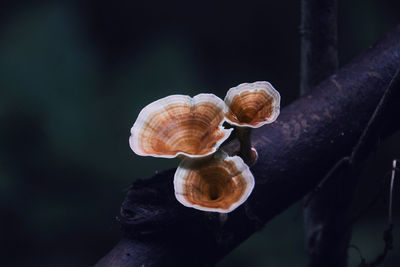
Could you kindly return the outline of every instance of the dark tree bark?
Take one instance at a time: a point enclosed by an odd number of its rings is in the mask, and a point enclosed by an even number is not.
[[[308,230],[308,247],[311,266],[347,266],[347,252],[351,236],[352,224],[355,216],[350,208],[364,164],[368,156],[376,147],[377,141],[383,133],[382,129],[386,119],[397,109],[400,102],[400,77],[399,68],[384,93],[357,143],[349,156],[341,160],[339,166],[334,168],[324,184],[317,193],[311,194],[312,199],[305,210],[306,226]],[[388,252],[392,247],[391,241],[385,240],[385,250],[377,259],[368,266],[376,266],[383,261]],[[391,239],[392,229],[392,225],[390,224],[384,235]]]
[[[309,258],[309,267],[327,267],[332,266],[339,267],[343,267],[347,265],[347,249],[350,238],[351,232],[349,221],[343,208],[354,192],[349,190],[345,192],[350,195],[343,198],[343,203],[337,199],[337,196],[343,194],[343,184],[338,177],[336,180],[324,184],[317,194],[313,193],[306,198],[303,212],[306,244],[307,253]],[[337,0],[301,0],[301,51],[300,74],[300,94],[303,95],[322,81],[334,73],[338,67],[337,38]]]
[[[254,191],[246,203],[228,215],[227,220],[220,220],[219,214],[202,212],[182,206],[175,200],[172,183],[174,170],[167,170],[149,179],[134,182],[128,193],[122,206],[119,218],[125,237],[114,249],[98,262],[96,266],[209,266],[214,264],[275,216],[300,199],[317,185],[330,167],[341,158],[350,153],[350,148],[354,146],[378,102],[400,63],[400,27],[399,26],[379,43],[353,62],[323,82],[309,94],[284,108],[276,123],[254,130],[253,143],[259,154],[259,160],[251,169],[256,179]]]
[[[301,36],[300,63],[300,94],[303,95],[310,91],[315,86],[337,70],[338,66],[337,45],[337,21],[336,17],[337,9],[337,0],[301,0],[301,19],[300,32]]]

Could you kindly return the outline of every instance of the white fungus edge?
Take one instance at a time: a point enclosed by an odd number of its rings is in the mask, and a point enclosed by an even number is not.
[[[220,145],[227,139],[228,139],[233,129],[227,129],[222,126],[226,120],[225,115],[223,120],[219,124],[218,130],[224,133],[224,137],[218,141],[210,152],[202,155],[195,155],[183,152],[178,152],[172,155],[161,155],[157,154],[147,153],[143,151],[140,145],[138,136],[142,128],[146,125],[146,121],[153,113],[158,111],[171,103],[175,103],[181,101],[187,103],[191,106],[194,106],[202,102],[211,102],[215,104],[221,108],[224,113],[225,105],[224,101],[215,95],[211,94],[202,93],[195,96],[193,98],[187,95],[181,95],[177,94],[168,96],[157,100],[149,104],[142,109],[139,114],[137,118],[130,131],[131,135],[129,138],[129,142],[130,146],[134,153],[141,156],[149,156],[161,158],[174,158],[180,155],[192,158],[200,158],[208,156],[216,152]]]
[[[228,213],[233,211],[247,200],[251,193],[254,187],[255,183],[254,177],[249,168],[239,156],[235,156],[231,157],[224,152],[217,152],[215,156],[214,155],[214,160],[219,160],[224,161],[228,160],[233,162],[240,173],[245,177],[247,186],[245,191],[240,200],[234,203],[227,209],[214,208],[204,207],[197,204],[192,204],[187,201],[182,193],[184,188],[183,187],[185,178],[190,170],[191,166],[196,159],[185,158],[178,167],[175,173],[174,178],[174,190],[176,199],[183,205],[187,207],[192,208],[203,211],[224,213]]]
[[[229,89],[224,99],[225,105],[224,114],[228,113],[231,109],[229,107],[233,99],[236,95],[240,94],[245,91],[249,91],[251,92],[261,90],[267,92],[267,94],[272,96],[274,103],[272,115],[268,120],[261,122],[256,125],[252,125],[244,123],[239,123],[232,121],[228,118],[225,119],[229,124],[240,127],[258,128],[266,124],[272,123],[276,120],[280,113],[280,104],[281,98],[279,92],[273,87],[271,83],[264,81],[257,81],[259,82],[247,83],[242,83],[235,87]]]

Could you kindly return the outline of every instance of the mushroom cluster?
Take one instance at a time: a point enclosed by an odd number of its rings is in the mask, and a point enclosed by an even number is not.
[[[247,199],[254,187],[254,178],[248,166],[254,164],[257,159],[257,152],[251,145],[250,136],[251,128],[258,128],[265,124],[274,122],[279,115],[280,101],[280,94],[267,82],[242,83],[229,90],[224,101],[212,94],[201,94],[191,97],[184,95],[171,95],[153,102],[142,109],[131,130],[129,141],[131,148],[137,155],[167,158],[182,157],[183,159],[179,165],[174,176],[174,186],[176,199],[185,206],[204,211],[227,213],[232,211],[243,203]],[[225,121],[234,126],[236,135],[240,143],[240,149],[237,156],[230,157],[218,147],[230,136],[233,129],[227,129],[222,126]]]

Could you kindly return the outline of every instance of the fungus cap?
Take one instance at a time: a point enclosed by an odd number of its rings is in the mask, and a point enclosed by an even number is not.
[[[226,105],[225,108],[225,113],[226,119],[230,124],[241,127],[246,127],[257,128],[275,121],[280,112],[280,95],[269,82],[263,81],[251,83],[243,83],[228,90],[227,94],[224,100]]]
[[[227,213],[232,211],[245,202],[251,193],[254,187],[254,178],[249,168],[240,157],[236,156],[230,157],[224,152],[218,152],[210,158],[204,159],[193,159],[187,158],[183,160],[177,169],[174,178],[174,186],[176,199],[185,206],[204,211]]]
[[[151,103],[141,110],[131,130],[131,134],[129,141],[131,149],[137,154],[143,156],[149,156],[167,158],[173,158],[179,155],[191,157],[201,157],[209,155],[215,152],[222,142],[228,138],[232,130],[223,128],[222,125],[225,120],[224,111],[225,104],[221,99],[212,94],[200,94],[193,97],[182,95],[171,95]]]

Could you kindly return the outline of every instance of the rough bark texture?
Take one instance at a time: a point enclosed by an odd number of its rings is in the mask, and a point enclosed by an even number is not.
[[[301,0],[301,21],[300,32],[301,36],[300,67],[300,74],[301,78],[300,85],[300,94],[304,96],[308,91],[330,75],[335,72],[338,67],[337,46],[337,22],[336,18],[337,8],[337,0]]]
[[[347,214],[343,208],[346,204],[351,205],[347,202],[354,192],[349,190],[345,191],[349,196],[343,196],[343,181],[338,181],[339,177],[334,177],[335,181],[330,181],[324,184],[318,194],[313,193],[306,199],[303,213],[307,254],[309,258],[309,267],[326,267],[330,266],[343,267],[347,265],[347,249],[351,234],[350,224],[348,222]],[[337,39],[337,0],[301,0],[301,48],[300,83],[300,94],[303,95],[337,70],[338,66]],[[337,195],[342,195],[342,200],[338,199]]]
[[[272,218],[300,199],[317,185],[327,171],[338,159],[350,153],[372,113],[400,63],[400,27],[398,27],[378,44],[371,48],[362,56],[323,82],[309,94],[283,109],[276,123],[255,130],[252,138],[254,147],[258,150],[259,158],[257,162],[251,169],[256,179],[254,191],[246,203],[228,215],[227,220],[221,220],[219,214],[202,212],[182,206],[174,198],[172,182],[174,170],[167,170],[149,179],[134,182],[122,206],[119,218],[125,237],[113,250],[98,262],[96,266],[211,266],[261,227]]]
[[[354,215],[350,209],[362,170],[362,166],[370,153],[375,149],[379,138],[383,133],[383,126],[385,122],[385,118],[389,118],[395,112],[399,113],[398,108],[400,101],[400,74],[398,69],[393,79],[381,99],[357,143],[349,156],[343,162],[339,167],[334,169],[333,174],[331,175],[309,203],[305,211],[308,247],[310,259],[310,266],[324,266],[328,267],[347,266],[347,252],[351,235],[351,229]],[[392,247],[392,225],[389,223],[389,228],[384,232],[385,248],[383,253],[374,261],[369,266],[376,266],[383,261],[388,252]]]

